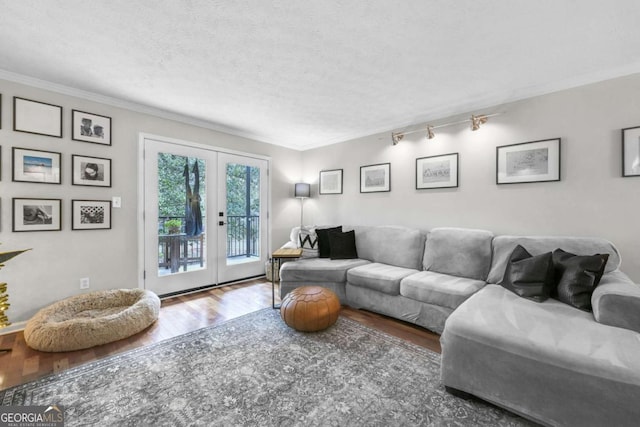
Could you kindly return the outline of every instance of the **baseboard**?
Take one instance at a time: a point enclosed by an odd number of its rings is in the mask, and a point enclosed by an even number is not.
[[[12,323],[10,326],[0,329],[0,336],[9,334],[24,330],[26,326],[27,321],[21,321],[23,322]]]

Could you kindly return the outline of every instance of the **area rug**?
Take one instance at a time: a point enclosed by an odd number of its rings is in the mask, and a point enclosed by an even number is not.
[[[529,425],[525,420],[500,409],[478,401],[461,399],[447,393],[439,380],[440,356],[428,350],[341,317],[333,327],[319,333],[301,333],[286,327],[276,310],[264,309],[215,326],[202,329],[149,346],[124,353],[0,392],[1,405],[63,405],[65,410],[65,426],[85,425],[124,426],[415,426],[421,425],[454,426],[510,426]]]

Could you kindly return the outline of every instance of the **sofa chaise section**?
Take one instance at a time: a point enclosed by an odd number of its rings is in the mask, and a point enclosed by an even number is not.
[[[604,239],[571,237],[499,236],[493,240],[493,259],[487,285],[464,302],[448,317],[441,337],[442,353],[441,377],[445,387],[474,395],[545,425],[568,426],[637,425],[640,415],[640,333],[640,319],[637,314],[640,309],[640,288],[619,270],[620,256],[614,245]],[[560,248],[579,255],[609,254],[600,283],[591,297],[593,312],[583,311],[554,299],[538,302],[523,298],[497,284],[502,280],[510,254],[519,243],[534,256]]]

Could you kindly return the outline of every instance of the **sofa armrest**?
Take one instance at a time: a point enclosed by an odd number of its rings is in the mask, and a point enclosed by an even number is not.
[[[632,282],[625,274],[618,270],[603,275],[600,283],[593,292],[592,299],[592,304],[593,314],[597,322],[608,325],[640,332],[640,286]]]

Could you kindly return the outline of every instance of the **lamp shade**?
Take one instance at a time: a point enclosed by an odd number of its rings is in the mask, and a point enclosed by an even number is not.
[[[295,183],[294,197],[299,198],[309,198],[310,196],[310,184],[306,183]]]

